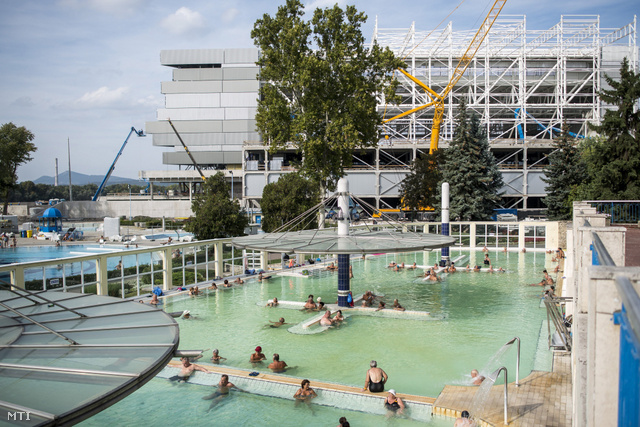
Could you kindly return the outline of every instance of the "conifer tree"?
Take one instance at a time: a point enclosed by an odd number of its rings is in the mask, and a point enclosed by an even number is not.
[[[445,153],[445,158],[442,170],[442,182],[448,182],[450,187],[450,215],[451,219],[470,220],[488,220],[501,199],[499,191],[503,184],[502,176],[497,167],[495,158],[490,151],[489,144],[477,116],[468,114],[465,103],[461,102],[456,120],[456,127],[453,140]]]
[[[574,139],[570,137],[567,125],[565,121],[562,128],[562,133],[560,137],[553,142],[554,150],[548,157],[549,163],[544,170],[545,175],[542,179],[547,185],[545,188],[547,195],[544,199],[547,209],[547,217],[551,220],[569,220],[572,216],[572,207],[573,199],[572,194],[575,194],[577,187],[583,183],[588,177],[584,163],[581,158],[578,148]]]
[[[620,69],[620,78],[618,82],[605,74],[606,82],[612,89],[602,90],[599,95],[602,101],[614,107],[607,110],[601,124],[590,126],[604,138],[600,140],[596,140],[590,150],[585,152],[592,181],[583,187],[583,194],[592,199],[640,199],[640,112],[638,108],[638,103],[640,99],[640,74],[633,73],[625,57]]]

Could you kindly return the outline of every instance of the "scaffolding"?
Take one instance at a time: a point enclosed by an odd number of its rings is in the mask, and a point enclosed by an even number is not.
[[[456,105],[465,100],[469,109],[478,115],[491,142],[503,140],[521,142],[553,139],[566,121],[571,132],[578,136],[590,135],[587,123],[599,123],[605,107],[598,98],[598,92],[606,87],[604,74],[617,78],[622,60],[626,56],[633,70],[638,70],[637,28],[635,15],[632,22],[618,29],[600,28],[600,16],[561,16],[560,22],[546,30],[528,30],[525,16],[506,15],[497,19],[484,42],[455,88],[447,96],[440,138],[446,143],[453,136]],[[451,21],[445,28],[430,33],[417,31],[413,23],[409,29],[379,29],[377,19],[372,40],[384,47],[388,46],[396,55],[405,58],[408,72],[439,93],[449,82],[460,58],[464,53],[476,31],[454,31]],[[382,129],[386,141],[424,144],[430,139],[433,115],[433,109],[425,109],[408,116],[386,123]],[[398,92],[402,99],[400,105],[389,105],[379,96],[379,112],[388,118],[429,102],[427,95],[411,80],[399,73],[400,86]]]

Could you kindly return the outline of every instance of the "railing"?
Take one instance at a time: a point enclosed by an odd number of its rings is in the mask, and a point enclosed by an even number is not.
[[[514,337],[514,338],[505,344],[506,345],[510,345],[517,341],[517,346],[516,373],[516,377],[515,386],[519,388],[519,377],[520,357],[520,338],[518,337]]]
[[[33,291],[54,290],[81,293],[89,293],[126,298],[136,297],[151,292],[156,285],[167,291],[176,286],[189,286],[209,282],[219,277],[231,276],[244,273],[246,254],[231,245],[231,239],[215,239],[211,240],[148,247],[130,248],[125,250],[124,244],[120,248],[109,245],[84,249],[92,252],[72,257],[4,265],[0,266],[0,278],[4,282],[16,287]]]
[[[495,383],[501,371],[504,371],[504,425],[508,425],[508,377],[507,368],[503,366],[489,376],[492,378]]]
[[[615,281],[616,288],[622,303],[622,310],[614,314],[614,323],[620,327],[618,406],[618,426],[625,426],[637,425],[640,415],[640,297],[628,277],[616,276]],[[598,235],[594,231],[592,249],[593,253],[592,260],[592,265],[616,266]]]
[[[610,216],[612,224],[637,223],[640,221],[640,200],[616,201],[609,200],[605,201],[585,201],[596,208],[598,214],[606,214]]]

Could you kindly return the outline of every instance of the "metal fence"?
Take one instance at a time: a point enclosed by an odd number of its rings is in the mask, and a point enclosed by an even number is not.
[[[597,213],[609,215],[612,224],[621,224],[638,223],[640,220],[640,200],[616,201],[609,200],[605,201],[586,201],[596,208]]]

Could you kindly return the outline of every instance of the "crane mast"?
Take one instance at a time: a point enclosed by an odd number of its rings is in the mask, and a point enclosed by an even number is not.
[[[383,123],[387,123],[414,113],[434,105],[434,113],[431,136],[430,147],[430,154],[438,149],[440,128],[444,114],[444,101],[446,97],[461,78],[475,56],[496,20],[507,0],[495,0],[489,12],[464,53],[458,63],[447,86],[439,93],[435,92],[424,83],[404,70],[399,69],[405,76],[425,90],[431,101],[397,115],[389,119],[383,120]]]

